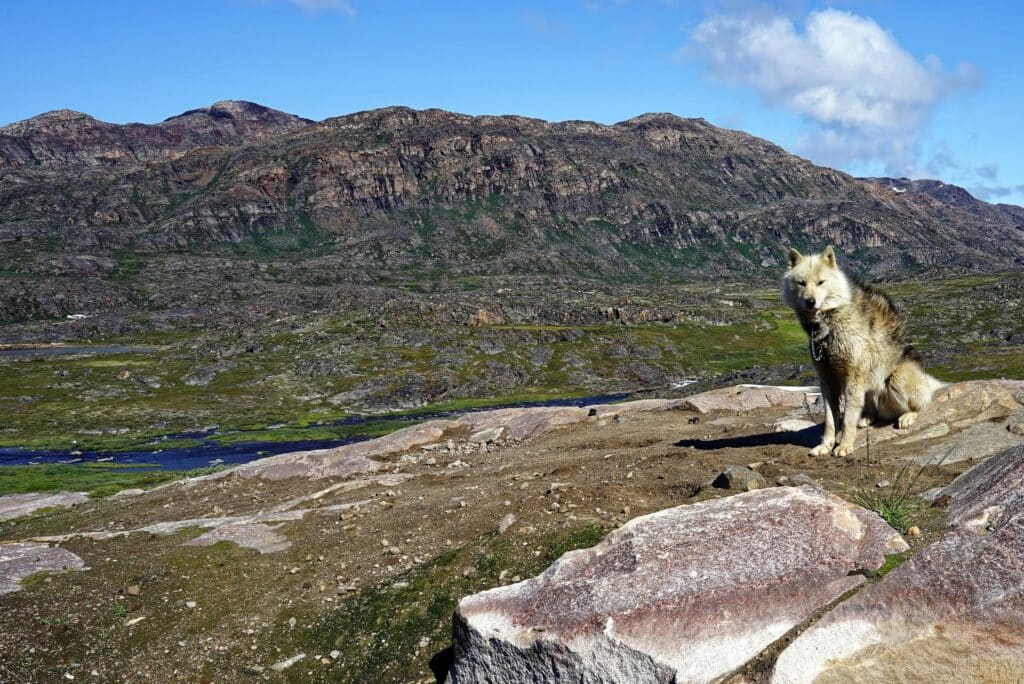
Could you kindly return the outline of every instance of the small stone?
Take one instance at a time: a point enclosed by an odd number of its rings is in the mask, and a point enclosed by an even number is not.
[[[390,546],[387,550],[387,554],[396,556],[401,554],[400,548],[397,546]]]
[[[712,481],[712,486],[716,488],[743,491],[750,491],[767,487],[768,483],[764,476],[756,471],[744,466],[729,465]]]
[[[291,617],[288,621],[288,624],[290,628],[292,628],[296,627],[297,623],[297,619],[295,617]]]
[[[139,585],[132,585],[127,587],[127,594],[131,596],[137,596],[141,594],[141,589]]]
[[[513,513],[508,513],[503,517],[499,523],[498,528],[499,534],[504,534],[516,521],[516,517]]]
[[[907,534],[911,536],[916,537],[921,535],[921,529],[917,526],[912,526],[907,529]]]
[[[287,659],[276,663],[271,666],[271,669],[277,672],[282,672],[292,666],[306,657],[306,653],[300,653]]]
[[[324,657],[320,659],[321,664],[325,665],[329,665],[332,662],[330,658]]]
[[[392,589],[406,589],[411,585],[406,581],[399,581],[392,584]]]
[[[429,466],[433,466],[437,464],[437,460],[433,457],[428,457],[424,462],[424,464]]]
[[[123,624],[127,627],[132,626],[144,620],[145,620],[145,616],[141,616],[133,618],[128,620]]]
[[[805,473],[798,473],[791,478],[792,483],[797,486],[804,485],[819,486],[817,481],[813,478]]]
[[[330,659],[336,660],[340,657],[341,653],[339,650],[332,650],[329,654]]]
[[[876,482],[875,486],[878,488],[886,488],[891,486],[891,482],[886,479],[884,479],[877,482]]]
[[[189,600],[185,602],[185,604],[186,608],[190,609],[194,609],[197,607],[197,603],[194,601]]]
[[[289,569],[289,573],[295,575],[293,574],[297,574],[299,572],[299,568],[297,567],[293,567]]]

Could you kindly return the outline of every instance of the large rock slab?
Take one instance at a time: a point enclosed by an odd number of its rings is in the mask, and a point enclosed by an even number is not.
[[[59,492],[57,493],[37,493],[11,494],[0,497],[0,521],[12,519],[24,516],[45,508],[65,508],[75,506],[88,500],[88,494],[83,492]]]
[[[281,524],[272,527],[260,522],[237,522],[221,525],[185,543],[190,546],[208,546],[223,541],[231,542],[241,547],[258,550],[262,554],[276,553],[287,549],[292,545],[285,537],[275,531]]]
[[[951,495],[950,521],[956,528],[890,573],[878,584],[867,588],[839,606],[792,643],[778,658],[772,680],[779,684],[813,682],[1024,682],[1024,447],[1006,450],[962,475],[945,490]]]
[[[679,407],[696,411],[703,414],[714,411],[724,411],[743,412],[762,408],[781,407],[795,408],[813,406],[820,398],[820,391],[818,387],[802,386],[798,387],[753,385],[740,385],[706,392],[688,397],[680,402]]]
[[[979,380],[958,383],[946,386],[936,392],[931,403],[921,412],[916,422],[909,429],[899,430],[890,425],[858,431],[857,446],[863,446],[869,434],[872,444],[898,438],[901,444],[943,437],[952,431],[962,430],[978,424],[993,422],[993,432],[975,436],[974,458],[979,461],[982,457],[977,449],[984,449],[986,457],[1006,446],[1005,441],[998,446],[986,446],[986,441],[995,444],[999,436],[995,436],[994,426],[999,420],[1019,411],[1022,405],[1014,397],[1024,386],[1024,381],[1012,380]],[[949,445],[949,440],[943,440],[936,448],[919,458],[923,462],[934,463],[943,456],[942,449]],[[965,450],[945,456],[947,464],[964,459]],[[918,441],[912,438],[920,435]]]
[[[21,581],[30,575],[40,572],[58,572],[66,570],[82,570],[85,566],[81,558],[67,550],[41,543],[25,542],[0,543],[0,594],[10,593],[21,589]]]
[[[450,424],[453,429],[464,428],[473,433],[500,427],[505,428],[504,437],[515,440],[524,440],[538,437],[558,427],[585,421],[589,415],[589,409],[576,407],[534,407],[530,408],[511,408],[469,413]]]
[[[673,508],[631,520],[593,548],[567,553],[539,577],[462,599],[456,612],[454,665],[449,674],[452,682],[582,681],[587,682],[702,682],[715,680],[737,669],[806,618],[865,579],[851,571],[881,566],[886,555],[907,549],[901,537],[874,514],[811,486],[754,491],[726,498]]]
[[[950,502],[948,516],[950,524],[955,527],[971,526],[977,528],[979,520],[983,518],[986,525],[998,518],[1008,518],[1024,513],[1024,446],[1018,446],[1006,450],[963,473],[943,490],[943,494],[950,496]]]
[[[345,445],[335,448],[286,453],[250,462],[225,471],[244,477],[258,477],[270,480],[278,480],[293,477],[305,477],[312,480],[330,477],[344,477],[375,472],[383,466],[372,458],[400,453],[439,441],[452,421],[433,420],[396,431],[380,438]]]

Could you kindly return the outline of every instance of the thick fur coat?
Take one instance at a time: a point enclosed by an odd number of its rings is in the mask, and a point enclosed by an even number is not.
[[[925,372],[909,340],[904,321],[889,298],[848,276],[838,267],[834,250],[830,245],[819,255],[804,256],[794,249],[789,253],[789,267],[782,281],[782,297],[785,304],[794,309],[802,326],[808,335],[811,357],[817,371],[826,408],[825,428],[821,444],[810,452],[815,456],[831,453],[841,457],[853,453],[857,428],[866,426],[877,420],[894,422],[900,430],[909,427],[942,383]],[[837,444],[837,428],[841,430]]]

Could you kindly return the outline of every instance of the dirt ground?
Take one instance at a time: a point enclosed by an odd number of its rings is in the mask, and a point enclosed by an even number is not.
[[[641,412],[560,428],[535,440],[472,450],[457,444],[390,457],[383,473],[363,477],[298,507],[311,509],[301,520],[274,524],[292,546],[266,555],[225,541],[209,546],[183,546],[203,531],[193,526],[170,535],[137,533],[111,539],[72,538],[60,545],[83,558],[89,570],[27,579],[24,590],[0,597],[0,682],[83,681],[431,681],[445,669],[453,606],[460,596],[538,573],[566,549],[593,544],[608,530],[634,517],[672,506],[735,493],[709,484],[726,465],[752,465],[775,487],[780,478],[806,474],[827,489],[851,500],[890,489],[904,462],[930,441],[898,446],[889,441],[847,458],[811,458],[807,450],[817,442],[820,426],[797,432],[773,433],[771,425],[790,410],[772,408],[745,413]],[[153,522],[255,513],[340,482],[296,478],[275,482],[227,478],[186,487],[174,485],[140,497],[94,500],[70,510],[48,511],[0,525],[0,541],[12,541],[68,532],[130,530]],[[942,510],[919,500],[911,518],[922,534],[906,537],[914,552],[944,530]],[[913,487],[916,492],[947,483],[970,463],[921,471]],[[300,654],[306,656],[279,672],[272,667]]]

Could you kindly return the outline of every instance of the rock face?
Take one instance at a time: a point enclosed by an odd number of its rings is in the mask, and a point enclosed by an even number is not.
[[[587,682],[711,682],[732,672],[814,612],[865,580],[852,571],[881,566],[886,555],[906,549],[906,543],[877,516],[812,486],[753,491],[724,499],[673,508],[632,520],[592,549],[569,552],[537,578],[463,598],[456,613],[454,665],[449,674],[452,682],[582,681]]]
[[[67,550],[40,543],[28,542],[0,543],[0,594],[8,593],[20,590],[20,582],[30,575],[40,572],[57,572],[65,570],[80,570],[84,568],[84,563],[81,558]]]
[[[921,266],[952,262],[961,268],[1009,270],[1024,261],[1019,235],[1022,213],[975,202],[968,206],[954,197],[897,191],[812,164],[754,136],[667,114],[647,114],[612,125],[573,121],[553,123],[516,116],[468,116],[450,112],[392,107],[313,122],[247,102],[221,102],[150,125],[105,123],[73,110],[51,112],[0,128],[0,237],[71,253],[86,245],[102,248],[106,257],[123,248],[182,248],[241,242],[278,230],[336,238],[334,249],[353,270],[412,264],[452,272],[470,267],[475,273],[514,273],[525,267],[559,273],[642,275],[658,267],[684,274],[762,273],[762,261],[780,262],[784,244],[831,241],[875,274],[904,271],[908,255]],[[980,217],[977,206],[991,209]]]
[[[964,474],[946,489],[953,499],[949,516],[955,529],[890,573],[879,584],[869,587],[838,607],[793,642],[778,659],[772,681],[781,684],[812,682],[1012,682],[1024,680],[1024,496],[1024,447],[1005,450]]]

